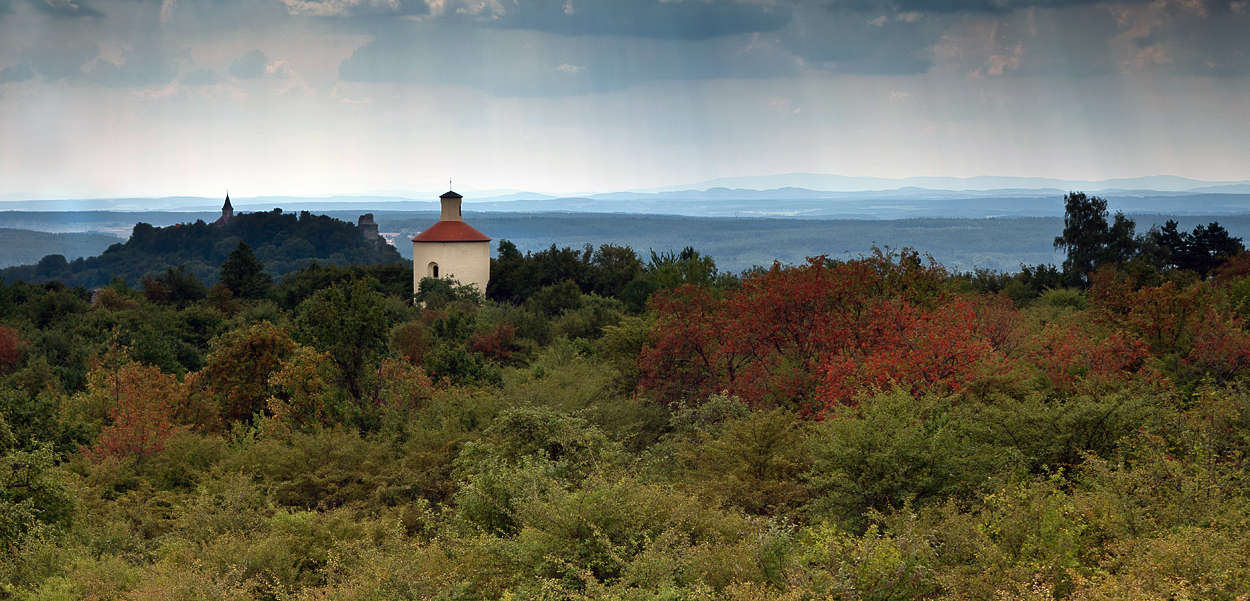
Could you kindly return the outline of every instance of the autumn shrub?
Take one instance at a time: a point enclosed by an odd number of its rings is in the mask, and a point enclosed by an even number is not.
[[[976,322],[957,324],[959,317],[971,319],[975,313],[956,302],[945,308],[948,298],[945,270],[933,264],[924,265],[917,254],[906,251],[899,253],[881,253],[842,264],[815,257],[802,267],[775,266],[764,274],[743,281],[741,289],[716,298],[709,290],[687,286],[654,296],[652,307],[659,315],[651,343],[640,353],[640,389],[666,402],[704,398],[723,389],[740,396],[754,407],[784,406],[817,415],[842,398],[844,374],[855,373],[870,355],[878,358],[862,374],[876,377],[878,365],[906,369],[897,361],[928,358],[938,364],[916,370],[931,381],[955,377],[949,373],[939,374],[941,364],[961,375],[968,365],[978,365],[979,353],[990,349],[978,333],[963,339],[967,348],[943,350],[939,332],[920,331],[935,324],[949,328],[941,333],[974,330]],[[968,359],[957,359],[959,351],[972,353]],[[817,392],[823,380],[825,392]],[[830,383],[829,370],[836,374]]]
[[[269,385],[277,391],[267,402],[268,410],[276,421],[289,424],[298,429],[308,430],[321,426],[337,424],[347,421],[352,414],[353,403],[348,400],[346,392],[332,384],[338,380],[338,370],[327,354],[308,347],[297,347],[290,358],[282,362],[280,369],[269,376]]]
[[[432,397],[434,386],[433,382],[420,367],[416,367],[406,362],[388,358],[383,360],[378,367],[377,375],[372,392],[373,411],[388,411],[405,418],[420,407],[422,402]]]
[[[410,321],[396,325],[390,332],[389,347],[407,361],[415,365],[420,365],[431,346],[431,336],[426,326],[418,321]]]
[[[1049,386],[1062,393],[1102,394],[1136,380],[1157,381],[1160,375],[1146,361],[1151,355],[1147,344],[1132,334],[1117,332],[1099,340],[1087,334],[1077,325],[1047,324],[1033,340],[1033,349],[1030,355],[1031,362],[1039,368]]]
[[[470,348],[473,352],[478,353],[488,359],[498,362],[506,361],[512,358],[516,329],[514,325],[508,322],[503,322],[496,325],[490,332],[473,337]]]
[[[7,326],[0,325],[0,375],[7,374],[16,368],[21,359],[21,350],[24,345],[22,340],[17,331]]]
[[[185,387],[172,375],[167,374],[155,367],[132,362],[111,367],[102,366],[90,372],[88,390],[71,399],[72,412],[79,412],[100,426],[100,433],[94,444],[84,453],[90,458],[97,461],[110,457],[148,458],[159,451],[176,430],[172,417],[173,410],[186,395]]]
[[[276,392],[276,387],[271,385],[270,378],[294,353],[297,345],[284,330],[266,320],[250,327],[233,330],[214,341],[207,365],[199,374],[199,381],[218,408],[219,418],[224,422],[250,422],[254,415],[265,413],[268,398]]]
[[[894,388],[906,388],[913,396],[926,393],[949,394],[964,392],[979,376],[1005,374],[1011,366],[1004,354],[996,349],[992,339],[979,329],[978,325],[1000,325],[993,321],[978,323],[975,305],[965,300],[955,298],[928,312],[903,303],[883,302],[870,307],[867,327],[858,333],[859,345],[846,345],[834,352],[826,364],[823,383],[817,394],[825,411],[840,404],[855,404],[857,395],[879,392]],[[1000,344],[1008,345],[1009,332],[993,331]]]
[[[1241,301],[1236,284],[1226,285],[1219,282],[1182,283],[1167,281],[1158,286],[1135,288],[1133,282],[1106,268],[1097,274],[1090,292],[1099,319],[1140,337],[1148,345],[1153,355],[1160,358],[1172,376],[1190,385],[1208,375],[1222,382],[1228,381],[1250,365],[1250,338],[1245,331],[1245,323],[1237,308]]]

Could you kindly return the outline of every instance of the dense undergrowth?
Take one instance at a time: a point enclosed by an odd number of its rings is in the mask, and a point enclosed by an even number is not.
[[[507,302],[483,301],[473,291],[426,280],[416,308],[402,295],[403,269],[306,269],[256,298],[172,293],[176,272],[141,292],[119,281],[95,295],[53,284],[0,287],[0,446],[0,598],[38,599],[1243,599],[1250,591],[1250,485],[1246,460],[1249,279],[1228,270],[1206,282],[1179,270],[1144,280],[1113,267],[1098,272],[1090,288],[987,292],[976,277],[953,275],[909,252],[758,270],[740,278],[719,276],[692,253],[626,265],[629,277],[613,279],[609,252],[598,264],[588,249],[581,275],[508,277]]]

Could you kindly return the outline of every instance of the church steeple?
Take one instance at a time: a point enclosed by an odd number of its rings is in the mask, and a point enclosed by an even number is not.
[[[214,225],[223,225],[233,218],[234,210],[231,204],[228,192],[227,192],[224,204],[222,210],[222,216],[214,222]]]

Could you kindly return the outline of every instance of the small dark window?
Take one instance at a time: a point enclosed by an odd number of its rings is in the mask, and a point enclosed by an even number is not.
[[[431,277],[438,278],[439,276],[439,269],[437,265],[434,265],[433,268],[432,272],[433,276]]]

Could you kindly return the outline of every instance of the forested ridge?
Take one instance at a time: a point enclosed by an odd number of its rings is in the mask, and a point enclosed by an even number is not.
[[[11,282],[18,280],[34,283],[58,281],[69,286],[93,287],[106,284],[116,276],[136,286],[143,277],[180,267],[208,284],[216,282],[218,268],[241,242],[251,247],[269,275],[278,276],[318,263],[338,266],[383,264],[403,260],[393,247],[364,239],[356,225],[305,211],[297,215],[275,209],[271,212],[243,213],[222,225],[210,224],[201,220],[158,228],[142,222],[136,224],[128,240],[111,245],[101,255],[68,261],[62,254],[46,255],[35,264],[0,269],[0,280]]]
[[[425,279],[413,303],[410,268],[401,264],[303,267],[273,281],[247,243],[230,250],[212,287],[184,268],[149,274],[137,285],[118,278],[95,294],[57,282],[0,284],[0,541],[0,597],[36,599],[1241,599],[1250,593],[1250,467],[1245,454],[1250,428],[1246,388],[1250,365],[1250,256],[1214,222],[1186,233],[1168,225],[1139,234],[1129,218],[1109,216],[1099,199],[1073,195],[1057,244],[1069,258],[1062,266],[1028,266],[1015,273],[952,272],[912,249],[882,249],[850,261],[819,257],[729,275],[693,248],[643,257],[628,247],[601,245],[523,253],[501,240],[487,292]]]
[[[59,254],[73,258],[97,255],[119,240],[116,236],[100,233],[52,233],[0,227],[0,238],[5,242],[0,249],[0,268],[16,265],[37,263],[39,259],[50,254]]]

